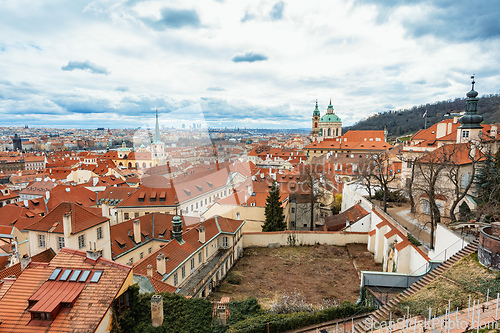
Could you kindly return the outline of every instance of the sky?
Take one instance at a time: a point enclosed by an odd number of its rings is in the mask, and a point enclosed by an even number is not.
[[[375,113],[465,96],[470,89],[470,75],[476,74],[476,90],[481,94],[499,94],[500,70],[500,0],[469,1],[455,0],[365,0],[253,1],[205,0],[201,1],[81,0],[0,0],[0,126],[91,127],[134,128],[153,124],[155,109],[159,112],[162,126],[179,127],[183,124],[199,123],[212,127],[269,128],[310,128],[316,98],[323,114],[331,100],[344,125],[351,125]]]

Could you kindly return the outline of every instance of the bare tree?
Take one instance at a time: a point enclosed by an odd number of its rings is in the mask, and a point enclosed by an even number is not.
[[[430,245],[431,249],[434,249],[434,232],[437,225],[441,220],[441,214],[436,199],[440,194],[443,194],[442,182],[439,181],[456,151],[454,145],[445,145],[426,154],[416,162],[416,176],[414,185],[416,190],[426,195],[428,200],[431,221],[430,222],[431,229],[430,236]]]
[[[390,191],[389,186],[395,179],[397,174],[395,170],[390,173],[390,165],[391,163],[389,155],[387,152],[381,152],[383,153],[372,155],[371,157],[373,161],[373,166],[374,166],[372,175],[376,182],[380,187],[383,197],[383,208],[384,212],[387,212],[387,197]]]
[[[452,157],[448,162],[448,166],[446,175],[453,185],[453,200],[449,213],[452,221],[456,221],[455,209],[460,201],[467,195],[474,183],[474,179],[480,161],[485,159],[483,154],[482,154],[478,143],[468,142],[454,145],[454,153]],[[469,168],[470,172],[466,173],[464,171],[465,168]]]
[[[361,180],[369,195],[370,201],[372,197],[371,193],[373,186],[379,186],[383,196],[383,210],[387,212],[387,198],[390,190],[389,187],[390,183],[393,182],[397,174],[395,171],[391,172],[390,167],[391,163],[389,155],[386,151],[381,153],[369,155],[366,157],[362,158],[358,174],[358,178]]]
[[[410,173],[410,177],[406,179],[406,186],[409,199],[410,203],[410,212],[414,215],[416,211],[415,208],[414,189],[414,185],[416,166],[418,158],[419,157],[413,156],[407,156],[401,155],[399,157],[402,162],[403,163],[407,163],[411,171]]]
[[[324,187],[327,183],[325,175],[325,171],[323,165],[319,164],[311,164],[307,165],[302,165],[299,170],[300,172],[300,185],[299,187],[305,195],[307,195],[310,207],[310,230],[314,232],[315,226],[315,205],[319,202],[325,198],[326,192]]]
[[[364,186],[368,194],[368,197],[371,202],[372,196],[372,191],[374,178],[373,177],[373,167],[374,169],[373,160],[369,157],[365,157],[367,158],[363,158],[358,166],[358,178],[361,182],[362,186]]]

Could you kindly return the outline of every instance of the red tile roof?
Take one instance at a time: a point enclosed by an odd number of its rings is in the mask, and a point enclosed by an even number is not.
[[[50,249],[45,250],[38,254],[31,257],[31,262],[36,262],[47,263],[51,261],[54,257],[55,253],[52,248],[48,248]],[[21,274],[22,270],[21,267],[22,269],[21,263],[18,263],[1,271],[0,272],[0,280],[10,276],[15,276],[16,278]]]
[[[43,231],[48,232],[51,228],[53,233],[64,233],[63,224],[63,216],[69,212],[71,215],[71,227],[72,231],[71,234],[75,234],[82,231],[110,220],[107,217],[98,216],[86,209],[72,202],[62,202],[47,215],[40,220],[25,228],[25,230],[30,230]]]
[[[110,227],[111,241],[111,248],[113,258],[137,246],[141,246],[143,243],[136,244],[134,241],[134,232],[133,221],[138,220],[140,221],[141,233],[141,242],[152,239],[162,239],[166,241],[171,239],[170,231],[173,230],[172,220],[174,215],[158,213],[152,213],[117,224]],[[182,216],[183,226],[183,230],[187,230],[188,225],[195,225],[199,222],[199,218],[189,217]],[[154,229],[154,236],[153,233],[153,227]]]
[[[119,207],[125,207],[148,206],[175,206],[175,199],[176,193],[175,188],[167,188],[159,187],[161,188],[150,187],[142,185],[133,193],[127,198],[116,206]],[[153,202],[151,199],[151,193],[154,192],[159,192],[157,191],[166,193],[165,201],[160,200],[160,198],[156,198]]]
[[[328,216],[325,219],[325,226],[327,231],[336,231],[344,229],[346,226],[347,219],[351,225],[364,217],[369,214],[360,204],[356,204],[340,214]]]
[[[96,204],[97,194],[94,192],[82,186],[67,186],[61,185],[55,187],[50,193],[50,198],[47,204],[50,210],[54,209],[58,205],[63,202],[74,202],[84,207],[88,207],[92,206]]]
[[[85,252],[66,249],[62,249],[54,259],[48,264],[40,264],[32,263],[28,266],[0,300],[0,311],[2,315],[0,327],[0,332],[45,332],[49,331],[72,332],[94,332],[110,307],[131,271],[131,267],[119,264],[106,259],[100,258],[92,264],[87,262]],[[71,287],[53,289],[49,288],[51,283],[46,283],[55,268],[87,270],[101,270],[103,274],[97,283],[89,282],[81,282],[79,287],[81,290],[72,307],[62,310],[50,321],[32,320],[28,300],[33,297],[42,297],[37,301],[48,300],[43,304],[39,304],[43,311],[48,310],[50,301],[58,297],[62,299],[74,299],[69,295],[73,292]],[[68,285],[76,283],[70,282],[60,282]],[[45,284],[49,286],[40,289]],[[33,307],[39,306],[37,302]],[[45,293],[45,298],[41,294]]]
[[[148,278],[152,285],[156,293],[165,292],[174,293],[178,288],[162,281],[154,278],[152,277],[148,277]]]
[[[146,276],[147,274],[147,266],[152,264],[153,272],[153,278],[162,280],[163,276],[157,272],[156,258],[160,252],[169,260],[166,263],[166,270],[167,274],[173,270],[204,244],[199,242],[199,235],[198,228],[193,228],[182,235],[184,242],[181,244],[174,240],[171,241],[164,246],[137,262],[133,265],[135,274]],[[205,221],[199,225],[205,227],[205,238],[207,242],[214,237],[219,234],[219,230],[224,233],[234,233],[237,229],[243,225],[244,221],[235,220],[216,216]]]

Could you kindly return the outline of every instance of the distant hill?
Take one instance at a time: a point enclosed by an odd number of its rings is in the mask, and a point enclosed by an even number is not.
[[[415,106],[409,109],[393,110],[382,112],[361,121],[349,127],[343,129],[344,134],[348,130],[383,130],[386,125],[388,134],[392,138],[407,134],[414,133],[424,128],[424,120],[423,115],[427,109],[427,127],[442,120],[447,113],[457,113],[465,111],[465,98],[456,98],[458,99],[438,102],[430,104]],[[478,114],[482,115],[485,123],[495,123],[500,122],[500,95],[497,94],[481,96],[478,103]]]

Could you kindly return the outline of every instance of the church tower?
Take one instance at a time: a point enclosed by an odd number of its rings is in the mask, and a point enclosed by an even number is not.
[[[311,139],[313,141],[315,141],[319,135],[319,125],[320,113],[317,100],[316,101],[315,109],[313,112],[312,122]]]
[[[482,129],[481,122],[483,121],[483,117],[477,114],[478,92],[474,90],[474,83],[475,85],[474,76],[471,76],[472,82],[472,89],[465,95],[467,96],[466,103],[466,114],[458,120],[462,124],[458,127],[457,136],[458,134],[457,141],[458,143],[463,142],[467,142],[471,140],[479,140]]]
[[[335,114],[331,99],[327,109],[327,113],[320,118],[319,123],[320,131],[320,135],[322,139],[331,139],[336,138],[342,136],[342,124],[341,120],[339,116]]]
[[[152,143],[152,148],[151,155],[153,162],[154,166],[162,165],[165,159],[165,148],[164,144],[161,140],[159,126],[158,116],[158,112],[156,109],[156,115],[155,134],[154,139]]]

